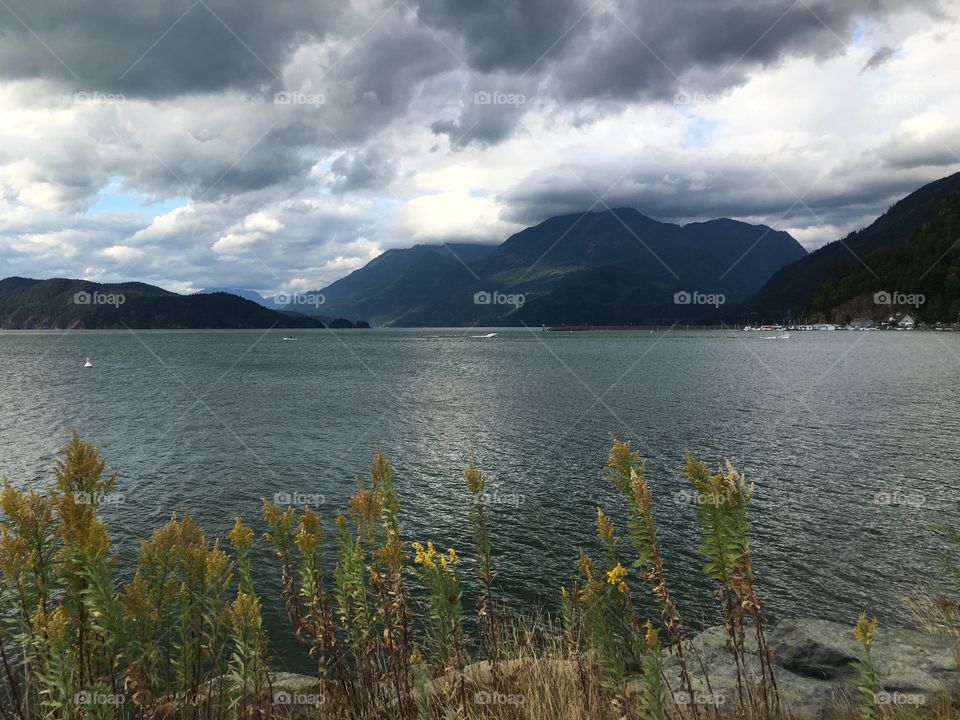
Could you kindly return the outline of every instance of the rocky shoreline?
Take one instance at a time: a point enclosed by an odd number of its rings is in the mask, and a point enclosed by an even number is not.
[[[782,706],[797,720],[824,720],[854,704],[856,695],[852,665],[856,644],[849,626],[817,619],[800,619],[782,622],[767,633],[773,656],[774,673]],[[894,705],[929,706],[960,692],[960,676],[953,638],[906,630],[881,628],[876,634],[872,654],[881,691],[877,702]],[[679,705],[694,703],[715,708],[719,717],[734,716],[738,703],[738,681],[736,669],[726,645],[723,627],[712,627],[685,642],[685,653],[694,691],[692,698],[680,690],[680,667],[675,657],[664,651],[664,675]],[[289,705],[291,718],[317,718],[323,699],[322,685],[316,677],[287,673],[271,674],[271,690],[275,705]],[[473,702],[483,703],[506,691],[493,691],[490,663],[482,662],[467,666],[465,673]],[[500,664],[503,686],[509,688],[509,676],[529,670],[529,661],[510,661]],[[569,674],[572,682],[576,681],[572,662],[546,659],[556,674]],[[755,650],[748,655],[746,674],[757,680],[760,672]],[[431,683],[433,690],[442,691],[444,678]]]
[[[768,632],[768,642],[773,653],[774,673],[782,705],[798,720],[819,720],[829,717],[839,709],[852,707],[856,699],[855,673],[852,667],[856,642],[849,626],[817,619],[798,619],[782,622]],[[953,638],[906,630],[880,628],[874,639],[872,656],[879,687],[878,702],[893,705],[929,706],[960,691],[960,679]],[[737,704],[738,693],[736,668],[726,647],[724,628],[713,627],[689,640],[686,648],[695,696],[692,701],[717,706],[720,715],[731,714]],[[664,673],[671,687],[679,687],[679,666],[675,658],[669,656],[664,662]],[[754,678],[759,678],[759,665],[753,652],[746,670]]]

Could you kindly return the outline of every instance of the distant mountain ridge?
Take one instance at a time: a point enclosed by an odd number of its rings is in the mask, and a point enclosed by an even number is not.
[[[374,324],[404,326],[446,326],[544,324],[638,324],[678,319],[719,318],[719,307],[674,302],[678,293],[722,296],[724,302],[743,301],[758,290],[776,270],[807,255],[802,246],[786,232],[724,218],[682,226],[657,221],[630,207],[555,217],[513,235],[499,246],[462,245],[418,246],[403,250],[390,250],[344,278],[318,291],[327,298],[323,312],[369,318]]]
[[[57,278],[45,280],[11,277],[0,281],[0,329],[58,329],[72,328],[91,329],[154,328],[198,329],[309,328],[322,328],[324,324],[315,318],[270,310],[251,301],[226,293],[184,296],[151,285],[133,282],[104,284],[83,280]]]
[[[738,316],[743,319],[755,318],[768,321],[782,321],[789,313],[796,317],[807,309],[819,289],[835,277],[861,266],[862,262],[869,254],[904,243],[948,196],[960,189],[960,172],[928,184],[909,194],[893,205],[875,221],[865,228],[851,233],[844,238],[827,244],[794,263],[781,269],[770,278],[755,296],[738,308]]]
[[[423,244],[404,249],[390,249],[373,259],[361,268],[352,272],[343,278],[316,292],[324,296],[323,312],[332,313],[365,305],[392,285],[413,266],[431,256],[469,263],[477,261],[494,250],[496,246],[465,243],[449,243],[440,245]]]
[[[863,258],[864,264],[844,268],[818,289],[810,304],[808,314],[838,322],[865,319],[881,322],[892,315],[906,313],[927,323],[960,321],[960,188],[949,195],[933,209],[901,243],[872,253]]]
[[[274,310],[285,310],[286,306],[276,302],[274,298],[268,298],[253,290],[236,287],[215,287],[211,288],[205,288],[193,294],[196,295],[206,295],[218,293],[225,293],[237,296],[251,301],[266,308]]]
[[[883,315],[889,308],[873,307],[873,293],[923,294],[927,302],[910,314],[928,321],[960,318],[960,263],[953,238],[960,233],[960,177],[959,173],[925,185],[901,199],[870,225],[809,254],[786,232],[724,218],[681,225],[660,222],[629,208],[557,216],[513,235],[499,245],[455,243],[389,250],[329,286],[300,295],[313,301],[282,305],[251,290],[231,287],[210,288],[188,297],[142,283],[99,284],[81,280],[9,278],[0,281],[0,328],[87,327],[284,327],[353,327],[353,322],[334,318],[365,317],[385,326],[552,325],[615,325],[783,320],[788,312],[795,318],[840,320]],[[109,296],[122,294],[125,302],[111,306]],[[75,302],[75,293],[90,295],[85,304]]]

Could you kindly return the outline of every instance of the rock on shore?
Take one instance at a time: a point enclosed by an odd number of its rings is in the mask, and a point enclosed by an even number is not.
[[[766,634],[773,653],[774,672],[782,706],[797,720],[825,720],[838,708],[849,707],[856,701],[855,676],[852,666],[856,644],[849,626],[816,619],[800,619],[782,622]],[[955,639],[905,630],[880,628],[875,635],[872,655],[879,685],[884,689],[877,699],[892,704],[927,706],[960,692],[960,674],[954,652]],[[683,643],[694,692],[692,699],[681,691],[679,664],[676,657],[664,650],[664,675],[679,704],[696,703],[717,707],[719,717],[734,717],[738,704],[738,677],[732,657],[726,646],[726,634],[722,627],[712,627]],[[280,703],[290,702],[291,717],[314,717],[317,709],[302,706],[304,700],[323,696],[317,678],[285,673],[271,675],[272,691]],[[492,679],[489,663],[483,662],[467,667],[465,673],[472,692],[482,689]],[[760,668],[752,636],[748,643],[747,676],[759,680]],[[562,660],[549,660],[554,673],[569,674],[572,683],[576,675],[572,663]],[[524,661],[509,661],[500,666],[505,675],[524,670]],[[441,678],[431,684],[438,692],[444,683]],[[638,681],[632,681],[629,687],[636,691]]]
[[[856,643],[849,626],[816,619],[799,619],[781,623],[768,633],[768,642],[773,652],[774,673],[781,701],[797,720],[819,720],[829,716],[836,707],[850,706],[856,702],[855,674],[852,665]],[[960,674],[954,652],[954,639],[905,630],[880,628],[876,634],[871,652],[878,683],[883,690],[877,698],[882,702],[905,705],[929,705],[960,690]],[[715,705],[722,715],[733,715],[738,703],[738,686],[736,669],[726,645],[726,635],[722,627],[713,627],[685,642],[685,653],[694,691],[693,699],[679,692],[679,701]],[[677,691],[680,687],[679,662],[669,655],[663,665],[668,684]],[[746,674],[758,680],[760,671],[752,636],[747,645],[753,649],[747,662]]]

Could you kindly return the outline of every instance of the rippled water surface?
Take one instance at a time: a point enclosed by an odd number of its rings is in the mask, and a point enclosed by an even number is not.
[[[698,579],[693,510],[679,475],[686,448],[712,462],[728,458],[757,485],[753,516],[755,563],[768,606],[775,615],[815,615],[850,622],[861,608],[871,608],[887,623],[907,623],[896,596],[918,578],[933,578],[939,543],[930,528],[935,521],[958,519],[960,333],[794,333],[789,340],[766,341],[755,333],[706,331],[547,333],[508,329],[489,339],[475,337],[488,331],[304,331],[297,342],[281,342],[283,332],[0,332],[0,470],[16,484],[50,483],[50,466],[72,427],[103,449],[124,502],[106,509],[125,574],[131,567],[139,539],[174,513],[188,511],[211,534],[224,534],[236,514],[256,524],[260,498],[293,492],[321,494],[328,525],[378,447],[395,463],[408,536],[467,548],[467,499],[460,472],[469,458],[487,471],[489,488],[496,497],[494,538],[503,591],[524,608],[553,603],[580,546],[592,547],[595,506],[618,507],[601,474],[610,432],[631,439],[647,459],[670,577],[678,601],[694,615],[712,612],[710,589]],[[266,597],[274,597],[276,568],[264,561],[257,581]],[[280,623],[278,603],[270,603],[267,625]]]

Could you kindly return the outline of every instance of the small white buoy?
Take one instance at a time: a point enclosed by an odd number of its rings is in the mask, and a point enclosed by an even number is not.
[[[83,367],[86,368],[92,368],[93,366],[88,356],[85,363]]]

